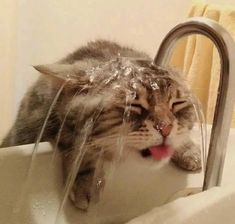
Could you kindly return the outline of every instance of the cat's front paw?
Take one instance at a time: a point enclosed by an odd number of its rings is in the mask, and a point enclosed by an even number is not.
[[[86,176],[78,176],[78,178],[74,184],[69,195],[71,200],[78,209],[85,211],[87,211],[89,207],[91,201],[95,203],[99,201],[100,191],[103,189],[105,181],[103,178],[95,178],[95,180],[93,180],[93,175],[88,175]]]
[[[201,151],[199,146],[194,144],[187,145],[183,147],[175,152],[172,158],[172,161],[179,167],[186,170],[191,171],[195,171],[200,170],[202,166],[201,161]]]
[[[81,183],[77,182],[73,185],[73,187],[70,192],[69,196],[71,200],[76,207],[81,210],[86,211],[88,210],[91,196],[90,192],[90,188],[89,186],[85,186]]]

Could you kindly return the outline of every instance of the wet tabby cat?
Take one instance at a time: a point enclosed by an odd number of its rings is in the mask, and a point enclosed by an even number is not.
[[[170,158],[180,167],[189,170],[196,170],[201,168],[200,152],[199,147],[192,142],[189,135],[195,119],[194,111],[190,98],[190,93],[179,75],[152,65],[152,60],[145,54],[126,47],[122,47],[115,43],[107,41],[98,41],[89,43],[55,64],[34,66],[42,75],[38,80],[29,90],[22,101],[15,124],[3,141],[2,147],[11,145],[26,144],[35,142],[49,108],[60,86],[67,81],[50,116],[41,141],[48,141],[55,145],[61,125],[64,121],[57,146],[63,156],[63,162],[66,178],[76,155],[82,140],[81,137],[84,133],[84,127],[91,124],[87,139],[85,143],[86,152],[70,194],[71,199],[77,207],[84,210],[88,209],[97,159],[101,157],[108,160],[113,160],[120,150],[124,157],[126,152],[136,153],[143,162],[159,163]]]

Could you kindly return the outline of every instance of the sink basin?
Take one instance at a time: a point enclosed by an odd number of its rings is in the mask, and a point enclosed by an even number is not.
[[[88,212],[82,212],[75,208],[69,200],[68,200],[58,217],[57,215],[64,192],[64,188],[62,174],[61,159],[59,155],[52,163],[53,150],[48,143],[41,143],[39,146],[36,159],[30,172],[28,172],[32,153],[33,145],[26,145],[0,149],[0,223],[5,224],[54,224],[57,217],[57,224],[73,224],[78,223],[87,224],[104,224],[125,223],[136,217],[138,217],[130,222],[131,224],[150,223],[185,223],[199,223],[194,219],[201,216],[200,223],[222,223],[224,219],[218,220],[218,214],[226,214],[227,218],[234,216],[234,224],[235,222],[235,216],[232,211],[235,205],[235,184],[235,178],[230,178],[235,168],[235,150],[232,149],[235,144],[235,129],[231,129],[225,166],[222,187],[212,189],[198,194],[191,195],[200,191],[203,179],[203,172],[187,172],[177,168],[171,163],[159,169],[155,169],[145,164],[141,164],[130,155],[127,159],[109,171],[106,178],[107,183],[100,200],[97,204],[91,205]],[[193,134],[196,140],[199,141],[199,136],[198,131],[194,131]],[[208,216],[211,222],[204,218]],[[189,196],[185,198],[180,198],[184,196]],[[165,220],[158,222],[155,220]],[[214,212],[217,216],[213,216]]]

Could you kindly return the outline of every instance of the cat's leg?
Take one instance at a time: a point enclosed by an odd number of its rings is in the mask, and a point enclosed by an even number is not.
[[[190,139],[187,142],[178,149],[177,149],[173,155],[171,160],[179,167],[186,170],[191,171],[195,171],[200,170],[202,165],[201,162],[201,153],[200,146],[196,144]]]
[[[95,173],[96,173],[95,170],[86,170],[88,171],[79,172],[74,183],[70,193],[70,198],[73,202],[76,207],[80,209],[85,211],[88,209],[90,201],[97,202],[99,199],[100,192],[103,187],[105,182],[103,176],[101,177],[102,176],[97,177]]]
[[[75,181],[69,195],[71,200],[77,208],[81,209],[82,210],[86,210],[88,209],[91,198],[92,192],[92,188],[93,182],[94,172],[91,168],[91,170],[87,170],[78,173]]]
[[[89,160],[89,156],[85,156],[78,172],[76,175],[76,178],[74,182],[70,191],[69,196],[71,200],[77,208],[78,208],[85,211],[87,210],[91,201],[95,202],[99,200],[99,195],[101,190],[103,189],[105,181],[104,180],[104,173],[102,168],[101,167],[97,167],[97,163],[98,162]],[[72,171],[72,166],[71,159],[65,156],[64,159],[65,176],[65,179],[69,179],[68,178]]]

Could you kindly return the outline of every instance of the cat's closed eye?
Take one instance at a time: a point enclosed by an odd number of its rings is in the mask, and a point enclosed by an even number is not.
[[[131,104],[130,109],[129,107],[130,116],[130,120],[136,121],[137,120],[142,120],[146,118],[148,114],[148,112],[141,104],[135,103],[136,104]]]
[[[171,103],[170,107],[173,113],[175,114],[177,113],[183,109],[184,109],[191,106],[191,104],[188,100],[184,99],[176,99],[172,102]]]
[[[130,110],[133,111],[138,112],[136,113],[141,114],[147,110],[140,104],[131,104],[131,106]]]

